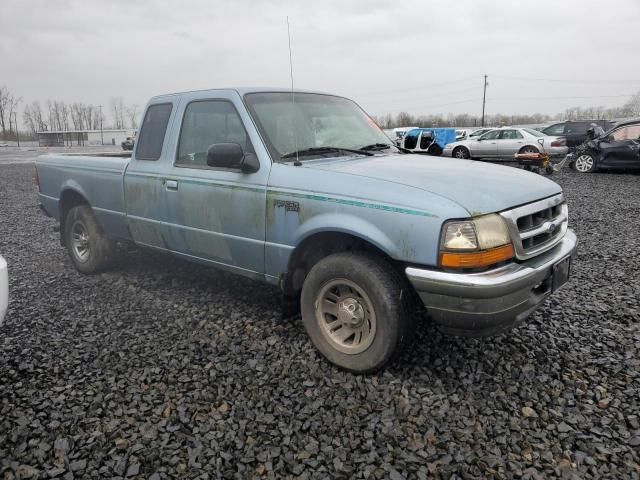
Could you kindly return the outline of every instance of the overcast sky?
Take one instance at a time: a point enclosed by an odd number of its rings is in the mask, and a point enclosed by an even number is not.
[[[611,0],[607,2],[586,0],[478,1],[372,0],[258,1],[183,0],[172,2],[145,0],[0,0],[0,82],[27,101],[53,99],[108,105],[109,97],[122,96],[127,104],[144,105],[150,96],[167,92],[241,85],[284,86],[290,85],[286,16],[290,17],[295,87],[326,91],[354,98],[371,114],[396,113],[403,110],[413,113],[480,113],[484,73],[488,74],[487,113],[556,113],[574,105],[618,106],[640,87],[640,0]]]

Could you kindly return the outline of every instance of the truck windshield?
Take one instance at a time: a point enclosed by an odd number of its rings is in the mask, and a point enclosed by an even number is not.
[[[303,93],[254,93],[245,95],[245,102],[275,161],[290,161],[297,151],[300,158],[314,156],[337,156],[352,155],[359,149],[369,150],[373,145],[382,150],[386,145],[395,150],[390,140],[365,112],[353,102],[347,99],[328,95]]]

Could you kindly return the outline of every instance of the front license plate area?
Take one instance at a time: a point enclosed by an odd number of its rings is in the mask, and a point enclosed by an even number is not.
[[[554,292],[563,286],[568,280],[570,275],[571,263],[571,257],[569,256],[559,261],[553,265],[552,272],[552,292]]]

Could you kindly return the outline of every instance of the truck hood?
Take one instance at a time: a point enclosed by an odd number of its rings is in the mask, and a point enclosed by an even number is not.
[[[416,188],[441,196],[458,204],[468,211],[471,216],[497,212],[528,203],[560,193],[562,189],[556,183],[540,175],[515,168],[477,161],[409,154],[377,155],[369,157],[344,158],[303,162],[305,167],[343,173],[357,177],[367,177]]]

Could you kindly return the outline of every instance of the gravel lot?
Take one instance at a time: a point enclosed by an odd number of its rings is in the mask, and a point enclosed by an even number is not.
[[[640,176],[611,174],[578,175],[568,171],[554,177],[566,189],[572,225],[581,241],[571,283],[544,304],[527,324],[496,338],[477,340],[445,337],[430,325],[421,326],[415,343],[402,358],[380,375],[362,377],[340,372],[318,357],[298,319],[281,320],[274,288],[149,253],[127,255],[112,273],[83,277],[72,268],[54,230],[55,222],[40,215],[31,178],[32,165],[0,164],[0,252],[9,262],[11,299],[6,323],[0,331],[0,475],[6,479],[122,477],[167,478],[442,478],[640,478],[640,232]]]

